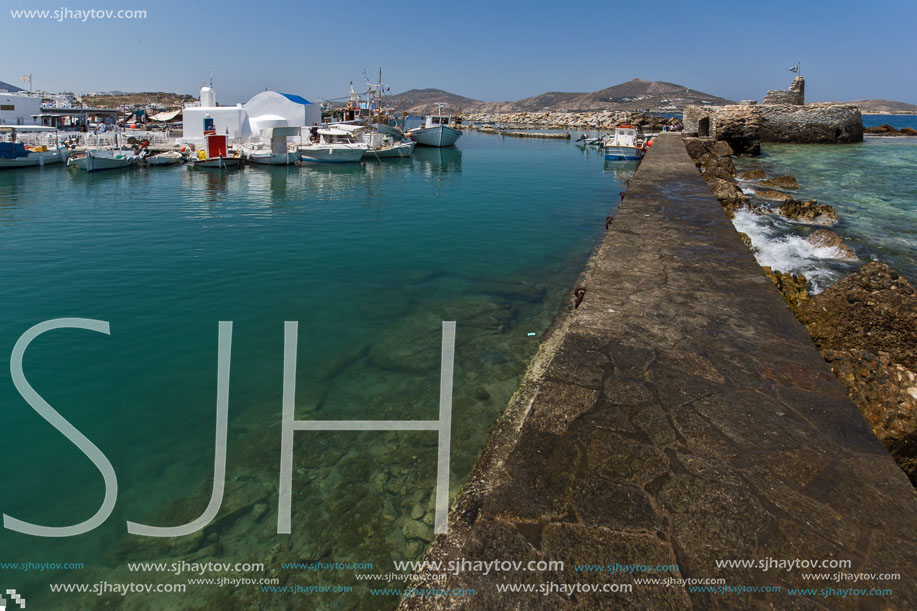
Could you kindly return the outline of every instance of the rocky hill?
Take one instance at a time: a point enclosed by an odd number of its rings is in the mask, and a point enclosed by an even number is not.
[[[684,106],[692,104],[726,105],[733,101],[672,83],[639,79],[632,80],[593,92],[549,92],[517,101],[485,102],[461,96],[437,89],[412,90],[389,97],[386,103],[392,105],[402,102],[398,109],[417,114],[425,114],[435,109],[435,102],[445,102],[450,110],[477,113],[502,113],[544,111],[568,112],[634,110],[681,110]]]
[[[426,114],[436,110],[436,104],[440,102],[447,104],[443,112],[455,112],[459,110],[482,104],[480,100],[465,97],[439,89],[431,88],[413,89],[398,94],[386,96],[384,104],[388,107],[398,107],[399,112],[406,110],[413,114]]]
[[[866,100],[859,100],[848,102],[847,103],[859,106],[864,114],[917,114],[917,105],[901,102],[878,99],[870,99]]]
[[[175,108],[181,108],[184,103],[196,100],[192,95],[161,92],[141,92],[137,93],[121,93],[116,95],[84,96],[80,99],[85,105],[98,108],[117,108],[123,105],[138,107],[146,107],[152,104],[160,104],[166,107]]]

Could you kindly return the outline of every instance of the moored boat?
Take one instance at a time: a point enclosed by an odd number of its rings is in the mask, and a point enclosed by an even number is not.
[[[99,149],[97,150],[87,150],[82,156],[69,158],[67,163],[68,167],[74,167],[77,169],[82,169],[89,173],[108,170],[121,169],[137,165],[141,157],[128,149]]]
[[[423,126],[408,130],[407,136],[420,145],[435,147],[445,147],[452,146],[462,135],[461,131],[448,125],[453,122],[451,115],[446,115],[442,114],[443,103],[438,103],[439,110],[439,114],[435,114],[426,116]]]
[[[606,138],[604,149],[604,158],[606,161],[635,160],[640,160],[644,156],[645,152],[648,147],[644,140],[640,138],[635,127],[628,125],[623,125],[615,128],[614,134]]]
[[[288,150],[287,138],[300,134],[300,127],[284,127],[263,128],[262,132],[262,138],[268,141],[266,145],[263,141],[242,150],[246,159],[252,163],[262,165],[295,165],[299,160],[299,154]]]
[[[44,131],[57,132],[54,128],[38,126],[0,126],[0,132],[10,132],[10,142],[0,142],[0,169],[5,169],[31,167],[39,167],[52,164],[65,163],[68,157],[68,148],[58,145],[51,148],[43,146],[26,147],[23,143],[16,141],[17,132],[29,132]]]
[[[144,162],[148,165],[153,166],[164,166],[178,164],[184,160],[183,154],[173,151],[151,155],[144,158]]]
[[[360,160],[369,148],[368,144],[361,142],[357,142],[354,134],[357,130],[349,128],[358,126],[336,126],[317,130],[318,141],[308,144],[302,144],[294,148],[300,160],[309,163],[335,163],[356,162]]]

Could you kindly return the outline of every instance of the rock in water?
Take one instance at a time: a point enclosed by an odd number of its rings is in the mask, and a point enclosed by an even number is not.
[[[763,180],[759,184],[762,186],[784,189],[794,190],[799,189],[798,181],[793,176],[785,175]]]
[[[857,257],[855,251],[844,242],[842,238],[832,231],[824,229],[819,229],[808,236],[807,241],[815,247],[828,247],[837,249],[841,254],[841,258],[854,261]]]
[[[731,219],[734,215],[736,210],[747,207],[749,202],[748,196],[744,195],[738,185],[734,183],[718,177],[708,177],[704,176],[705,180],[712,193],[720,202]]]
[[[752,170],[738,173],[738,177],[744,180],[755,180],[762,179],[766,178],[766,174],[763,170],[759,169]]]
[[[912,371],[917,370],[917,295],[913,286],[894,270],[879,262],[870,262],[814,297],[799,313],[799,318],[806,326],[815,343],[824,350],[863,349],[874,353],[887,352],[895,363],[900,363]]]
[[[808,224],[824,226],[832,226],[838,223],[839,219],[837,213],[830,205],[824,204],[818,204],[817,200],[801,201],[791,199],[782,203],[779,208],[780,214],[792,220],[796,220]]]
[[[788,202],[796,200],[790,195],[779,191],[767,190],[755,191],[755,197],[769,201]]]

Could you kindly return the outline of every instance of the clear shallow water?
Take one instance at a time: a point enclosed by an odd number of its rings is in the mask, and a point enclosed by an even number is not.
[[[815,249],[803,239],[813,228],[787,222],[779,216],[760,217],[749,214],[738,214],[735,223],[738,229],[749,234],[758,251],[759,263],[792,273],[803,273],[821,290],[866,261],[877,259],[900,271],[913,283],[917,282],[917,138],[906,137],[884,138],[867,138],[864,143],[845,145],[792,145],[770,144],[762,146],[762,158],[739,161],[738,170],[761,167],[771,176],[789,174],[797,178],[801,188],[794,197],[805,200],[812,199],[832,205],[839,215],[840,223],[830,229],[840,235],[856,251],[860,261],[851,263],[839,261],[830,249]]]
[[[129,561],[164,558],[279,563],[311,560],[373,562],[380,573],[392,571],[391,560],[418,558],[424,541],[404,534],[406,521],[430,521],[437,441],[433,433],[296,433],[292,536],[276,535],[283,321],[298,320],[297,419],[434,419],[438,406],[440,320],[458,320],[450,492],[457,492],[552,319],[565,300],[631,168],[612,166],[566,142],[505,139],[467,132],[457,149],[416,149],[414,160],[296,168],[252,168],[226,173],[159,167],[88,175],[53,167],[0,173],[0,274],[4,306],[0,315],[0,342],[7,354],[19,336],[33,324],[60,316],[109,320],[111,336],[76,330],[51,332],[30,345],[23,368],[32,386],[107,455],[119,477],[118,505],[108,521],[89,535],[52,541],[0,530],[0,559],[5,562],[84,562],[88,568],[68,576],[75,582],[138,580],[123,567]],[[63,525],[82,521],[97,511],[103,492],[101,477],[88,460],[22,401],[4,367],[0,369],[0,431],[3,513],[38,524]],[[227,489],[218,519],[200,535],[165,541],[126,535],[124,520],[166,526],[193,521],[205,508],[212,482],[217,328],[219,320],[233,320]],[[340,583],[358,586],[353,594],[310,601],[326,608],[380,607],[350,575],[302,575],[278,571],[283,583]],[[32,573],[4,577],[4,585],[38,593],[61,577]],[[214,591],[199,590],[180,601],[207,601]],[[99,597],[81,603],[88,607],[118,600]],[[261,600],[254,588],[240,600]],[[65,599],[50,597],[44,603],[53,607]]]

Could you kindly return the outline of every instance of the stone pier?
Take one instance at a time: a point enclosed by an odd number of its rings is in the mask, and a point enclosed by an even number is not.
[[[917,494],[872,432],[779,294],[762,271],[690,161],[679,134],[662,134],[637,170],[614,221],[594,259],[581,305],[570,315],[502,417],[472,475],[451,509],[449,534],[437,537],[424,559],[431,561],[518,561],[523,570],[462,571],[438,582],[427,572],[409,587],[473,589],[474,595],[403,598],[401,609],[917,609]],[[897,581],[835,581],[803,578],[805,573],[839,573],[900,573]],[[790,592],[794,589],[891,588],[891,596]],[[659,571],[583,570],[581,564],[651,566]],[[826,565],[812,571],[769,563],[813,560]],[[565,565],[542,571],[530,561],[562,561]],[[505,585],[533,588],[531,592],[500,592]]]

